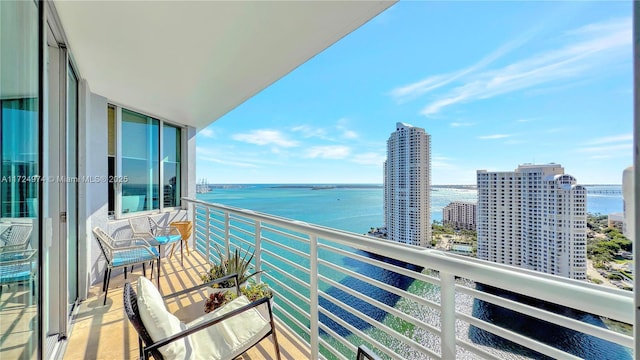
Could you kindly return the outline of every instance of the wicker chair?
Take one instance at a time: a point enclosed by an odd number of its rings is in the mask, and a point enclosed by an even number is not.
[[[146,278],[139,278],[137,295],[130,283],[126,283],[124,289],[124,311],[138,334],[140,357],[147,360],[151,355],[156,359],[199,359],[226,360],[236,358],[272,334],[277,360],[280,356],[273,318],[269,302],[271,298],[265,298],[249,303],[246,297],[241,296],[222,307],[187,324],[183,323],[168,312],[164,304],[164,300],[205,288],[215,283],[235,279],[236,289],[238,292],[237,275],[233,274],[207,283],[162,297],[157,290]],[[267,307],[268,311],[268,320],[257,310],[259,306]]]
[[[18,250],[8,251],[0,253],[0,294],[2,291],[2,286],[9,285],[24,283],[31,283],[31,295],[35,296],[36,283],[35,282],[37,271],[37,251],[32,249],[27,250]]]
[[[159,253],[162,257],[161,247],[164,245],[174,244],[182,239],[182,236],[177,228],[172,226],[168,226],[164,227],[159,225],[152,217],[137,217],[135,218],[130,218],[129,223],[134,237],[140,237],[149,240],[152,245],[157,245]]]
[[[124,268],[124,275],[126,280],[127,274],[127,267],[142,263],[143,269],[143,275],[146,276],[145,264],[151,261],[151,272],[153,275],[153,262],[157,260],[159,262],[159,252],[154,248],[144,239],[135,239],[115,240],[101,228],[97,227],[92,230],[104,255],[106,262],[103,284],[103,290],[105,293],[104,305],[106,302],[111,273],[112,269]],[[158,286],[160,274],[158,270]]]
[[[30,241],[30,237],[32,230],[32,226],[24,224],[12,224],[0,234],[0,252],[12,251],[19,250],[26,250],[29,246]]]

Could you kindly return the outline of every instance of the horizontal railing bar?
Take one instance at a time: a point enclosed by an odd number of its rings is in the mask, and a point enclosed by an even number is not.
[[[319,264],[329,267],[348,276],[350,276],[377,287],[405,298],[410,299],[418,303],[435,309],[440,310],[440,305],[432,301],[420,297],[416,295],[374,279],[339,266],[324,260],[318,260]]]
[[[265,273],[264,276],[270,279],[294,295],[299,299],[308,305],[310,305],[310,301],[308,298],[301,294],[296,290],[292,288],[288,285],[277,279],[269,274]],[[283,273],[278,270],[274,269],[280,273]]]
[[[481,349],[476,345],[465,341],[464,340],[456,339],[456,344],[465,350],[470,352],[476,355],[480,356],[484,359],[495,360],[502,360],[502,358],[496,356],[490,353],[485,350]]]
[[[280,243],[266,237],[262,237],[262,241],[266,242],[282,249],[288,252],[296,255],[305,259],[309,259],[310,255],[301,251]]]
[[[528,305],[474,289],[463,286],[456,285],[456,289],[461,293],[467,294],[481,300],[542,320],[593,336],[630,348],[634,347],[634,341],[632,337],[574,319]]]
[[[257,224],[255,220],[253,221],[244,217],[237,216],[236,214],[230,214],[230,222],[235,222],[243,224],[250,226],[255,227],[256,225]]]
[[[281,306],[274,303],[274,308],[279,310],[286,318],[297,326],[308,335],[310,335],[309,326],[304,324],[297,319],[291,314]],[[303,342],[308,344],[309,342],[308,340],[304,340],[302,337],[297,334],[299,337],[299,339],[303,340]],[[295,334],[295,331],[290,332]]]
[[[323,249],[360,261],[403,275],[438,286],[440,285],[439,279],[434,277],[429,276],[420,272],[413,271],[396,265],[386,263],[386,262],[370,258],[344,250],[333,247],[326,244],[319,244],[318,246]]]
[[[309,317],[309,312],[305,311],[305,310],[300,308],[299,306],[295,304],[285,297],[279,291],[272,289],[273,293],[276,295],[278,295],[279,299],[278,301],[280,301],[290,306],[293,310],[299,312],[297,313],[301,315],[306,319],[310,318]]]
[[[242,238],[230,233],[229,235],[230,239],[234,239],[234,240],[243,244],[244,244],[250,248],[253,247],[255,247],[255,244],[248,241]],[[230,244],[232,244],[231,241]],[[242,250],[247,250],[245,249],[244,249]]]
[[[294,234],[288,233],[272,227],[268,226],[268,224],[263,224],[262,229],[265,231],[272,232],[272,233],[287,237],[287,238],[308,244],[309,243],[309,239],[307,238],[301,237]]]
[[[275,289],[271,288],[273,291],[281,296],[280,300],[285,303],[286,303],[292,307],[301,314],[305,314],[306,317],[309,317],[309,311],[303,309],[298,305],[294,303],[289,299],[283,296],[280,292]],[[280,282],[278,282],[278,286],[279,285],[287,291],[291,293],[298,298],[305,304],[309,305],[309,299],[305,298],[296,291],[292,289],[287,285]]]
[[[440,335],[441,333],[440,329],[436,328],[429,324],[423,322],[399,310],[385,304],[377,300],[362,294],[350,288],[324,276],[320,276],[320,280],[357,298],[372,304],[388,313],[400,318],[410,323],[415,326],[419,327],[426,331]]]
[[[530,270],[468,258],[432,249],[428,249],[397,243],[321,226],[242,209],[216,204],[212,204],[193,199],[183,198],[184,201],[207,206],[217,209],[238,213],[259,221],[272,223],[277,226],[297,232],[315,235],[321,238],[358,249],[386,255],[391,258],[445,272],[474,281],[525,295],[537,288],[536,297],[541,300],[599,315],[622,322],[628,323],[630,316],[635,311],[632,293],[614,289],[602,290],[578,280],[566,279]]]
[[[354,345],[343,340],[343,338],[336,334],[323,324],[319,323],[319,328],[327,332],[331,331],[330,335],[333,339],[338,340],[341,344],[349,349],[354,352],[357,352],[357,348]],[[340,359],[347,360],[348,358],[340,353],[338,350],[327,341],[321,337],[319,339],[320,346],[321,345],[335,357]]]
[[[310,270],[281,256],[274,253],[268,250],[264,249],[262,249],[262,253],[273,257],[301,271],[306,274],[310,275]],[[262,261],[265,262],[264,258]],[[307,287],[309,286],[307,283]]]
[[[298,278],[282,271],[281,269],[268,261],[263,259],[261,263],[265,264],[271,268],[270,270],[273,270],[283,275],[288,281],[292,281],[303,287],[307,289],[309,289],[309,284]],[[272,278],[274,277],[269,275],[267,271],[263,269],[264,273],[263,274]]]
[[[255,237],[255,233],[233,225],[229,225],[229,231],[234,230],[241,233],[251,237]]]
[[[551,357],[555,359],[571,359],[578,360],[580,358],[571,354],[525,336],[519,334],[509,330],[464,314],[456,312],[457,316],[462,320],[467,322],[472,325],[508,340],[540,353]]]
[[[360,330],[323,308],[319,306],[318,310],[323,314],[332,320],[348,330],[352,333],[362,338],[365,338],[386,354],[392,358],[397,358],[398,356],[394,351],[389,348],[367,334]]]
[[[416,350],[432,355],[438,356],[436,353],[404,335],[392,329],[384,323],[376,321],[357,309],[322,291],[318,293],[322,298],[347,311],[361,320],[367,323],[371,326],[383,332],[389,336],[400,341]]]

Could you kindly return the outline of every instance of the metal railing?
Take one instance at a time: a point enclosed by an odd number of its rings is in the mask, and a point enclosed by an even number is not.
[[[227,253],[237,248],[256,251],[252,266],[261,271],[259,281],[267,282],[274,292],[274,312],[283,325],[302,341],[309,344],[313,358],[354,359],[359,345],[365,345],[382,358],[449,359],[471,356],[492,359],[527,357],[539,358],[541,354],[554,358],[569,359],[596,356],[600,352],[610,358],[633,358],[634,337],[608,328],[603,323],[610,320],[631,325],[634,311],[632,292],[606,288],[592,284],[428,249],[410,246],[257,212],[185,198],[194,220],[195,248],[211,261],[218,261],[215,247]]]

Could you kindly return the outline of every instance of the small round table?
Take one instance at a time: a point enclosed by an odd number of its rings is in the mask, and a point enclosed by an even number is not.
[[[183,266],[183,242],[186,246],[188,256],[190,255],[189,250],[188,241],[191,236],[193,227],[192,225],[192,221],[177,221],[175,222],[171,222],[170,225],[176,228],[180,233],[182,237],[180,244],[181,259],[181,263]],[[175,243],[172,247],[169,257],[171,257],[174,251]]]

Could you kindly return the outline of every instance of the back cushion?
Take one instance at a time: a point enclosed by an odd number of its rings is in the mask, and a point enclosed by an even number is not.
[[[138,296],[137,300],[140,316],[145,328],[154,342],[163,339],[180,332],[186,328],[174,315],[168,312],[165,306],[161,295],[151,281],[143,276],[138,279],[137,290]],[[186,337],[159,348],[159,350],[166,359],[187,359],[191,358],[192,353],[190,345]]]

